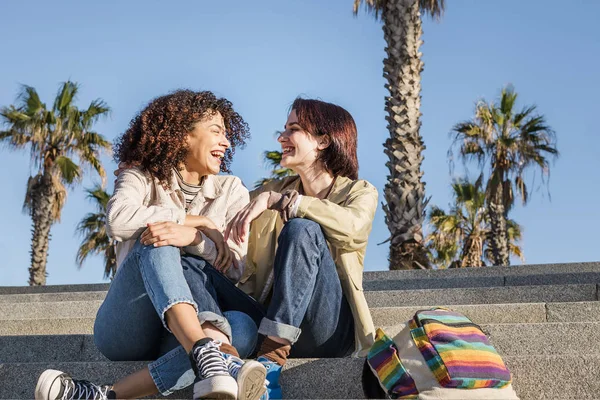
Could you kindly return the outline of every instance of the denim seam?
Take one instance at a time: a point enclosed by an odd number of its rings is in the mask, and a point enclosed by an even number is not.
[[[295,297],[293,305],[294,309],[298,309],[300,305],[305,298],[307,294],[308,293],[301,293]],[[317,272],[313,278],[310,282],[313,288],[310,299],[311,299],[314,295],[315,285],[318,273],[318,271]],[[308,236],[312,238],[312,235],[308,228],[304,227],[304,229],[306,232]],[[317,243],[315,243],[320,254],[321,250]],[[318,267],[316,267],[317,269],[318,270]],[[308,303],[307,306],[308,308]]]
[[[151,377],[159,392],[164,396],[170,395],[172,392],[167,389],[165,389],[165,386],[161,378],[159,373],[157,372],[155,368],[154,363],[149,363],[148,367]]]
[[[271,320],[265,317],[261,322],[258,332],[263,335],[268,336],[277,336],[283,339],[289,340],[292,345],[297,342],[300,336],[302,331],[300,328],[290,325]],[[286,332],[281,332],[282,329]],[[287,334],[289,330],[289,335]]]
[[[215,328],[219,329],[222,333],[226,335],[231,343],[232,341],[232,332],[229,323],[226,318],[215,313],[211,311],[203,311],[198,313],[198,318],[201,325],[207,322],[211,323]],[[222,326],[216,326],[215,323],[216,323]],[[227,332],[223,331],[226,330]]]
[[[164,327],[166,328],[169,333],[173,333],[169,328],[166,323],[165,314],[169,309],[178,304],[180,304],[184,303],[192,305],[194,308],[197,315],[198,313],[198,307],[196,303],[192,300],[190,300],[186,298],[177,298],[168,302],[166,306],[162,309],[160,313],[160,317]]]
[[[163,355],[156,360],[151,362],[148,366],[151,375],[157,387],[163,396],[167,396],[173,392],[169,389],[165,389],[165,385],[160,376],[159,370],[160,366],[177,357],[179,352],[183,351],[185,354],[185,350],[181,347],[179,349],[175,349]]]

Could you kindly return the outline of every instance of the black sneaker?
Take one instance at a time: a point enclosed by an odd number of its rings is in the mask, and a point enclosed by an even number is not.
[[[193,399],[236,399],[238,391],[238,386],[236,381],[230,374],[223,354],[220,350],[221,342],[208,339],[204,339],[195,344],[190,355],[192,365],[198,379],[194,384],[193,393]]]
[[[99,386],[83,380],[74,380],[67,374],[61,371],[49,369],[41,374],[38,380],[35,391],[35,400],[66,400],[79,399],[102,400],[106,400],[114,396],[108,397],[111,390],[111,385],[105,385]]]

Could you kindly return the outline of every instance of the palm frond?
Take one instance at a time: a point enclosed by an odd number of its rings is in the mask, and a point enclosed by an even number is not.
[[[93,202],[98,210],[101,211],[105,210],[111,197],[109,193],[104,190],[102,185],[97,185],[92,188],[89,188],[85,190],[87,194],[87,198]]]
[[[6,131],[0,132],[0,142],[8,146],[16,149],[24,147],[31,142],[31,137],[26,134],[12,130],[10,131]]]
[[[64,156],[60,156],[55,160],[55,164],[60,175],[60,179],[68,185],[70,185],[80,181],[82,177],[82,172],[80,167],[68,157]]]
[[[51,216],[53,221],[60,221],[63,208],[66,202],[67,198],[67,191],[66,187],[62,183],[60,177],[53,175],[53,190],[54,196],[53,203],[53,207]]]
[[[543,178],[549,174],[549,157],[557,158],[558,154],[555,145],[555,133],[547,124],[544,117],[536,114],[536,106],[523,107],[519,112],[514,112],[518,96],[512,85],[502,89],[498,104],[481,100],[476,105],[474,118],[455,125],[453,129],[454,139],[449,157],[456,151],[465,164],[477,160],[482,172],[487,172],[490,176],[486,191],[488,200],[491,201],[499,190],[503,189],[503,199],[506,213],[513,207],[515,195],[519,195],[525,205],[529,199],[529,191],[523,180],[523,173],[531,167],[538,167],[532,172],[540,171]]]
[[[66,118],[69,113],[73,111],[73,103],[75,102],[76,98],[79,88],[79,84],[69,81],[65,81],[67,82],[62,83],[56,96],[54,104],[53,109],[56,114],[62,118]]]
[[[19,93],[17,96],[17,102],[21,104],[20,108],[21,107],[25,114],[31,116],[45,110],[45,104],[41,100],[35,88],[27,85],[21,85]]]
[[[388,4],[389,0],[354,0],[353,7],[353,11],[354,15],[357,15],[362,4],[366,11],[373,14],[377,20],[382,16],[385,9]],[[445,9],[445,0],[418,0],[419,4],[419,8],[421,12],[437,20],[441,18]]]
[[[273,180],[295,175],[295,173],[290,169],[281,167],[280,163],[282,158],[282,152],[274,150],[275,151],[265,151],[263,154],[265,164],[271,167],[271,171],[270,176],[262,179],[255,182],[254,187],[255,189],[267,184]]]
[[[94,99],[91,103],[86,111],[82,115],[82,124],[85,130],[89,127],[94,123],[97,122],[100,117],[107,116],[110,112],[110,107],[101,99]]]
[[[92,188],[86,189],[88,199],[92,201],[97,209],[97,213],[87,213],[77,226],[77,231],[83,238],[77,253],[76,260],[78,265],[80,269],[85,261],[90,255],[103,255],[105,264],[104,274],[105,278],[113,276],[116,271],[116,256],[114,247],[115,243],[108,235],[106,229],[106,207],[110,198],[110,194],[105,191],[101,185],[97,185]]]
[[[34,196],[39,189],[39,186],[42,176],[40,173],[35,176],[30,176],[28,179],[26,189],[26,193],[22,209],[23,213],[30,215],[33,209],[34,204]]]

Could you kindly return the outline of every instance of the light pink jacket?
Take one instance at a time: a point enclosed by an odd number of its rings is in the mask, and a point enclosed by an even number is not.
[[[168,221],[183,224],[186,216],[184,197],[173,171],[170,188],[166,188],[147,173],[138,168],[129,168],[120,174],[116,183],[114,193],[107,206],[107,229],[109,236],[118,241],[117,248],[117,265],[119,266],[149,223]],[[211,219],[222,233],[227,224],[249,201],[249,192],[238,177],[225,175],[207,175],[201,190],[191,203],[187,214],[205,216]],[[199,256],[213,265],[217,256],[215,244],[202,233],[202,240],[198,245],[181,248],[183,252]],[[240,269],[230,268],[227,275],[237,282],[244,272],[247,249],[247,241],[239,245],[230,240],[228,244],[240,264]]]

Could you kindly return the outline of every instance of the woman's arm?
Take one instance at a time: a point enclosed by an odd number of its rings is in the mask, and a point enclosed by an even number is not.
[[[185,221],[185,211],[181,209],[156,206],[145,206],[144,201],[153,182],[142,171],[136,168],[130,168],[122,171],[117,179],[114,192],[107,206],[107,233],[116,240],[123,241],[138,237],[146,228],[149,223],[169,221],[182,225]]]
[[[234,218],[237,213],[249,203],[249,192],[244,186],[239,178],[234,177],[231,187],[227,195],[227,206],[225,212],[225,224],[227,224]],[[214,264],[219,255],[214,241],[210,237],[218,233],[222,237],[222,232],[214,232],[214,230],[210,233],[206,232],[202,226],[197,226],[202,233],[202,240],[197,245],[184,247],[184,251],[188,253],[200,256],[212,264]],[[223,272],[227,272],[230,277],[234,279],[239,279],[244,268],[244,264],[247,251],[247,243],[237,243],[230,239],[225,241],[231,251],[235,261],[230,265],[224,267]],[[202,224],[202,217],[196,217],[188,223],[195,223]],[[229,268],[232,264],[234,270]]]
[[[308,196],[302,196],[293,217],[309,219],[316,222],[321,226],[328,241],[337,247],[344,250],[353,251],[363,247],[367,241],[372,227],[372,223],[377,206],[378,198],[378,193],[375,187],[365,181],[357,181],[348,200],[342,206],[327,200],[323,200]]]

